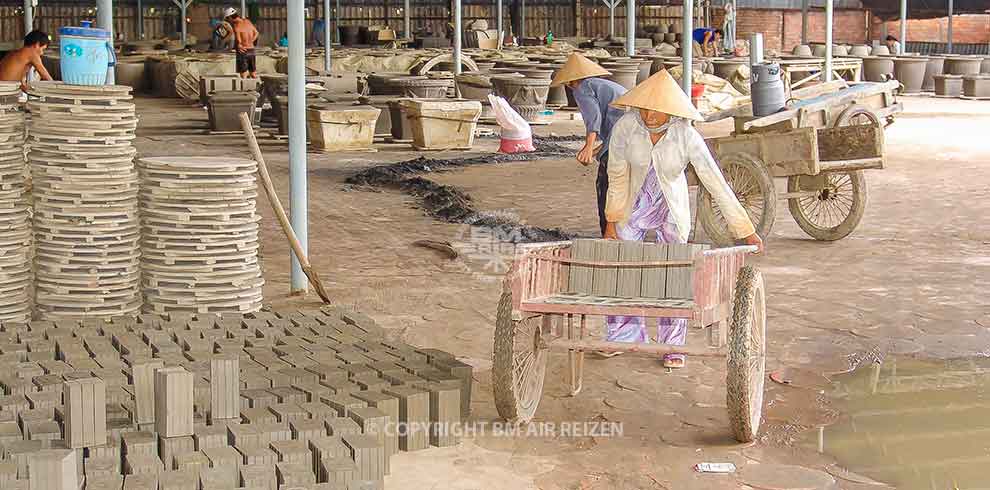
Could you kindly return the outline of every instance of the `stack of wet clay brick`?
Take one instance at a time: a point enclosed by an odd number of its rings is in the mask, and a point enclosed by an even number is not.
[[[345,490],[383,488],[391,457],[396,453],[457,444],[456,426],[469,412],[472,369],[448,353],[386,340],[380,327],[363,314],[327,306],[320,310],[284,312],[263,311],[242,315],[116,317],[108,322],[95,319],[4,323],[0,331],[0,384],[5,395],[0,398],[0,488],[21,490],[79,488],[84,480],[88,490],[282,489]]]

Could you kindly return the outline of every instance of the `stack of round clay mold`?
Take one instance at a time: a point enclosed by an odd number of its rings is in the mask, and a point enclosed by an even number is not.
[[[142,253],[143,289],[147,311],[160,314],[186,312],[198,314],[252,312],[261,308],[263,279],[258,259],[258,223],[260,216],[256,214],[256,163],[252,160],[218,157],[158,157],[140,159],[138,165],[141,178]]]
[[[0,83],[0,323],[24,323],[30,319],[31,237],[29,190],[23,147],[24,143],[24,115],[16,101],[20,93],[19,83]]]
[[[138,181],[133,162],[135,150],[131,144],[138,123],[128,86],[76,86],[53,82],[32,83],[27,109],[31,112],[28,139],[28,155],[33,187],[33,224],[35,243],[35,304],[38,315],[44,319],[64,317],[90,317],[105,318],[136,313],[141,306],[139,260]]]

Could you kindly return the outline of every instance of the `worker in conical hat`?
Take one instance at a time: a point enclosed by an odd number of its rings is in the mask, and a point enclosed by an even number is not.
[[[688,164],[692,165],[700,182],[709,192],[726,220],[729,231],[743,244],[755,245],[762,251],[763,243],[748,215],[727,183],[700,133],[690,123],[704,119],[668,72],[663,69],[612,103],[628,110],[613,128],[610,144],[608,171],[609,189],[606,201],[606,238],[637,241],[643,241],[649,231],[655,231],[658,242],[686,244],[691,225],[688,183],[685,171]],[[607,341],[649,342],[644,317],[607,317]],[[683,346],[687,327],[687,319],[660,318],[658,326],[658,342]],[[664,357],[664,366],[672,368],[683,367],[684,355],[670,354]]]
[[[608,185],[607,167],[608,163],[608,146],[613,126],[625,111],[610,105],[627,91],[624,87],[613,81],[602,78],[611,74],[595,62],[577,53],[572,53],[555,76],[551,86],[555,87],[565,85],[571,90],[580,111],[586,127],[586,138],[584,147],[577,153],[577,160],[582,164],[588,166],[597,160],[598,166],[596,185],[600,231],[604,234],[606,222],[604,208]]]

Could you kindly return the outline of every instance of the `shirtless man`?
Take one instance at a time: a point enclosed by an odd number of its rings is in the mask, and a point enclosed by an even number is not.
[[[255,46],[258,36],[258,31],[249,19],[239,16],[237,10],[229,6],[224,12],[225,20],[231,24],[233,28],[236,41],[236,69],[242,78],[257,78],[255,55]]]
[[[47,33],[36,30],[29,33],[24,39],[24,47],[10,52],[0,60],[0,80],[7,81],[21,81],[21,87],[23,91],[28,91],[27,76],[30,68],[34,68],[42,80],[53,80],[43,65],[42,56],[50,42]]]

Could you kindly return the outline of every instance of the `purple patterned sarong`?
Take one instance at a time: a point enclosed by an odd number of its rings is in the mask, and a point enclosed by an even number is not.
[[[637,197],[627,224],[617,229],[618,239],[626,241],[643,241],[650,230],[656,230],[657,243],[680,243],[675,225],[671,218],[669,209],[659,186],[655,170],[652,166]],[[607,336],[605,340],[619,342],[633,342],[646,343],[650,342],[643,317],[620,316],[607,316],[606,320],[607,324]],[[685,343],[688,320],[677,318],[659,318],[658,323],[658,342],[666,344],[681,345]]]

